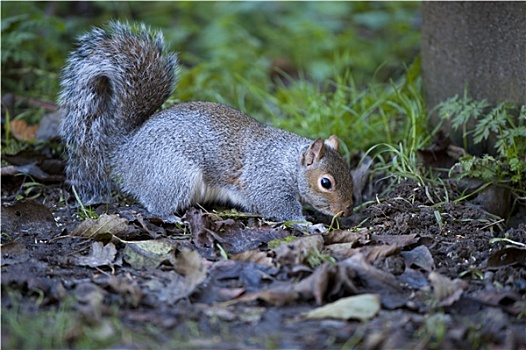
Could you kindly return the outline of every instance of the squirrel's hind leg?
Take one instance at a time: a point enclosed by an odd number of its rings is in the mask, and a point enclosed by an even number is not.
[[[136,163],[132,162],[125,164],[120,164],[126,168],[119,171],[118,166],[116,175],[120,180],[120,186],[123,191],[132,195],[151,213],[163,217],[167,217],[179,211],[186,209],[193,204],[192,200],[195,189],[202,178],[200,168],[189,166],[187,160],[173,160],[172,164],[185,164],[185,167],[175,168],[168,166],[168,162],[151,161],[151,159],[143,158]]]

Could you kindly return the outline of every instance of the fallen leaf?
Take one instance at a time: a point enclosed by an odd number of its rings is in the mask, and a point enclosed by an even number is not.
[[[275,274],[280,270],[274,266],[263,265],[250,262],[242,262],[230,260],[219,260],[212,265],[208,270],[206,281],[204,284],[207,288],[200,288],[198,293],[192,297],[198,302],[210,304],[239,297],[242,292],[252,292],[269,288],[269,285],[274,279]]]
[[[232,310],[227,307],[223,307],[219,305],[197,304],[196,308],[201,310],[207,317],[216,317],[223,321],[233,321],[238,318],[237,314]]]
[[[139,224],[140,224],[144,231],[146,231],[151,238],[155,239],[160,236],[165,236],[166,232],[164,228],[158,225],[154,225],[149,221],[144,220],[143,216],[139,213],[135,216],[135,218]]]
[[[159,269],[148,269],[146,279],[141,279],[139,283],[143,289],[143,293],[149,298],[156,298],[159,302],[172,305],[182,298],[186,298],[194,292],[201,280],[195,276],[202,275],[201,272],[187,272],[187,276],[184,277],[174,271],[163,271]],[[202,267],[198,267],[199,271]]]
[[[207,270],[204,264],[200,255],[195,251],[184,249],[177,255],[176,259],[176,263],[174,265],[174,270],[178,273],[184,276],[188,289],[192,291],[196,288],[195,287],[205,280],[207,274]]]
[[[345,243],[349,243],[354,245],[352,246],[362,245],[367,244],[370,240],[370,235],[369,230],[365,229],[361,229],[357,231],[345,230],[334,230],[327,234],[323,236],[325,244],[330,245],[330,244]]]
[[[322,235],[313,235],[301,237],[291,242],[282,242],[278,248],[274,249],[276,256],[276,261],[284,265],[296,265],[303,264],[309,252],[321,251],[324,241]]]
[[[249,250],[241,252],[231,256],[230,257],[231,260],[242,262],[252,262],[258,264],[270,266],[274,266],[273,259],[268,256],[267,252],[260,251],[259,249],[252,249],[254,250]]]
[[[518,315],[523,311],[523,307],[521,301],[521,294],[515,291],[494,289],[495,290],[488,290],[480,291],[476,293],[472,297],[477,300],[486,305],[489,305],[495,307],[499,307],[509,313],[514,315]]]
[[[104,296],[108,293],[100,287],[93,283],[85,282],[87,283],[81,283],[76,286],[73,293],[78,303],[76,306],[76,310],[83,316],[87,319],[95,322],[100,320],[103,312],[104,306]]]
[[[321,305],[325,299],[325,295],[327,291],[329,283],[331,279],[332,275],[330,269],[331,269],[330,265],[326,263],[316,268],[314,272],[308,277],[302,280],[294,286],[294,290],[297,291],[303,300],[309,300],[313,298],[316,300],[317,305]]]
[[[126,245],[123,252],[124,261],[136,268],[149,267],[157,267],[165,262],[169,262],[174,266],[176,262],[174,251],[177,246],[177,244],[164,240],[146,240],[144,241],[125,241]]]
[[[271,289],[248,293],[237,299],[232,300],[221,303],[219,305],[227,306],[243,302],[247,303],[258,300],[264,301],[271,305],[277,306],[281,306],[290,304],[298,299],[299,295],[297,291],[295,291],[292,285],[287,285]]]
[[[13,136],[17,139],[23,141],[34,141],[36,138],[36,134],[38,129],[38,125],[29,125],[23,120],[11,120],[10,123],[10,131]]]
[[[92,267],[105,266],[109,266],[113,265],[117,251],[115,246],[113,243],[109,243],[104,246],[102,242],[93,242],[90,249],[90,253],[86,256],[81,256],[76,258],[76,263],[81,266],[88,266]]]
[[[382,305],[388,309],[394,309],[406,305],[411,291],[404,288],[396,277],[392,273],[381,270],[373,266],[367,261],[362,253],[358,253],[349,258],[337,263],[338,274],[339,278],[344,281],[344,277],[350,279],[357,289],[357,292],[366,293],[373,293],[381,295]]]
[[[121,236],[127,234],[130,230],[128,223],[128,220],[117,215],[111,215],[103,214],[97,219],[93,219],[87,218],[72,231],[71,236],[75,236],[89,238],[96,241],[110,241],[113,236]]]
[[[428,248],[422,244],[410,251],[404,251],[400,253],[404,258],[406,266],[414,268],[414,267],[418,267],[427,272],[434,270],[434,261],[432,256]]]
[[[14,165],[6,166],[1,168],[1,176],[14,176],[20,174],[31,176],[35,180],[45,183],[49,183],[64,182],[64,175],[51,175],[42,170],[38,165],[34,163],[29,164],[21,165]]]
[[[383,245],[369,246],[360,248],[360,250],[363,254],[368,262],[373,262],[378,259],[383,257],[387,257],[395,254],[399,252],[400,248],[395,244],[390,245]]]
[[[461,279],[457,279],[453,280],[434,271],[430,272],[428,277],[430,281],[433,288],[433,292],[435,296],[440,302],[440,306],[450,306],[462,296],[463,290],[467,288],[467,283]]]
[[[128,274],[127,278],[121,277],[116,277],[114,276],[108,280],[107,285],[114,291],[122,295],[124,299],[127,303],[133,307],[138,307],[143,297],[143,294],[141,290],[137,285],[137,281]]]
[[[206,235],[211,225],[211,217],[204,214],[201,210],[192,207],[188,209],[183,217],[183,219],[187,221],[189,225],[190,231],[197,247],[210,247],[214,245],[214,242]]]
[[[526,266],[526,250],[524,249],[513,247],[508,247],[497,251],[490,256],[487,263],[487,267],[491,269],[495,269],[507,266],[519,265]]]
[[[329,318],[345,320],[356,319],[362,321],[366,321],[373,318],[380,311],[380,296],[377,294],[363,294],[359,295],[342,298],[334,302],[312,310],[305,314],[307,319],[322,319]]]
[[[372,235],[370,239],[376,242],[381,242],[385,244],[395,244],[402,248],[413,245],[419,242],[421,238],[416,234],[408,234],[404,235]]]
[[[225,301],[234,299],[239,297],[246,292],[245,288],[218,288],[217,291],[217,296],[219,301]]]
[[[429,283],[425,276],[421,271],[410,268],[406,265],[404,272],[398,276],[400,281],[405,284],[414,289],[419,289],[429,285]]]
[[[322,253],[327,254],[333,257],[337,260],[342,260],[351,256],[356,253],[357,249],[352,248],[356,244],[352,243],[338,243],[340,244],[335,244],[325,245],[322,250]]]

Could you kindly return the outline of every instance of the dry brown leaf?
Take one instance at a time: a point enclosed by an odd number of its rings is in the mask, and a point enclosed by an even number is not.
[[[76,305],[76,311],[82,316],[95,322],[100,321],[105,308],[104,303],[104,298],[107,292],[96,284],[87,282],[77,284],[73,292],[75,298],[78,302]]]
[[[89,238],[96,241],[100,240],[104,241],[109,240],[114,236],[124,235],[129,231],[128,220],[115,214],[113,215],[102,214],[98,219],[93,219],[87,218],[72,231],[71,236],[75,236]]]
[[[285,305],[290,304],[298,299],[299,293],[290,285],[284,288],[282,287],[279,288],[260,291],[245,294],[245,295],[240,298],[222,303],[219,305],[230,305],[242,302],[250,302],[258,300],[264,301],[272,305],[277,306],[281,306]]]
[[[138,286],[136,281],[128,274],[127,278],[119,277],[114,276],[108,280],[108,286],[117,293],[122,294],[124,298],[131,306],[136,307],[139,305],[143,297],[143,294],[141,290]]]
[[[8,206],[2,206],[1,213],[1,226],[2,232],[8,233],[10,235],[26,232],[30,232],[35,236],[35,240],[45,240],[52,236],[57,231],[57,227],[55,219],[48,207],[33,200],[23,200],[21,201],[17,201],[13,204]]]
[[[265,265],[270,266],[275,266],[271,257],[269,257],[267,253],[259,250],[260,249],[254,249],[252,250],[244,251],[231,256],[230,257],[231,260],[242,262],[253,262],[257,264]]]
[[[309,300],[313,298],[315,299],[317,304],[320,305],[323,303],[331,277],[330,270],[330,265],[324,264],[317,268],[310,276],[304,279],[294,286],[294,288],[304,300]]]
[[[490,256],[487,263],[487,267],[490,269],[495,269],[507,266],[519,265],[526,266],[526,250],[521,248],[515,247],[508,247],[497,251]]]
[[[219,288],[217,291],[218,297],[219,295],[219,300],[224,301],[231,300],[239,297],[245,292],[245,288]]]
[[[26,261],[30,258],[30,253],[24,244],[16,241],[11,241],[0,245],[2,256],[1,262],[1,266],[16,264]]]
[[[29,125],[23,120],[11,120],[10,123],[10,131],[13,136],[17,139],[23,141],[34,141],[36,138],[36,134],[38,129],[38,125]]]
[[[174,270],[178,273],[184,276],[186,282],[190,290],[194,290],[196,286],[200,284],[205,279],[207,274],[207,270],[205,266],[201,257],[197,251],[193,251],[185,249],[178,254],[176,258],[176,262],[174,266]]]
[[[339,243],[350,243],[354,245],[354,246],[367,244],[370,240],[369,230],[365,229],[360,229],[359,231],[343,230],[333,230],[328,234],[323,236],[325,244],[329,245]]]
[[[405,235],[372,235],[371,240],[384,243],[385,244],[395,244],[401,248],[412,245],[417,244],[420,240],[420,236],[416,234],[409,234]]]
[[[411,291],[405,289],[394,275],[389,272],[381,270],[373,266],[367,261],[362,253],[357,253],[351,257],[340,262],[336,265],[340,274],[344,277],[350,278],[356,287],[358,292],[376,293],[382,295],[382,305],[389,309],[397,308],[406,304]]]
[[[192,283],[188,283],[185,278],[174,271],[165,271],[158,269],[150,269],[148,279],[143,279],[139,281],[144,294],[150,298],[157,299],[157,301],[164,304],[173,305],[179,300],[187,297],[194,292],[195,287]]]
[[[322,250],[322,253],[327,254],[333,257],[337,260],[342,260],[351,256],[360,250],[353,248],[354,244],[355,243],[340,243],[338,244],[332,244],[324,246]]]
[[[428,277],[430,281],[433,288],[433,292],[435,296],[440,302],[440,306],[449,306],[459,299],[463,292],[463,290],[467,288],[466,282],[460,279],[451,280],[451,279],[436,272],[430,272]]]
[[[399,252],[400,248],[395,244],[391,245],[383,245],[369,246],[360,248],[360,251],[364,254],[365,258],[368,262],[373,262],[379,258],[386,257],[393,255]]]
[[[276,261],[284,265],[298,265],[303,264],[308,253],[317,251],[321,251],[324,241],[321,235],[313,235],[309,236],[303,236],[291,242],[282,242],[278,248],[274,249],[276,256]]]

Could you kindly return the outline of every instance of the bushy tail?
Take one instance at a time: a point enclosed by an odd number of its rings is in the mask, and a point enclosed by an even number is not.
[[[69,157],[66,171],[70,183],[76,187],[83,202],[89,204],[107,202],[112,188],[109,165],[109,160],[116,145],[148,119],[172,93],[176,78],[177,62],[175,55],[163,51],[163,33],[150,31],[145,25],[131,25],[112,21],[105,29],[96,28],[79,38],[78,45],[69,58],[63,72],[59,102],[62,114],[61,135],[66,144]]]

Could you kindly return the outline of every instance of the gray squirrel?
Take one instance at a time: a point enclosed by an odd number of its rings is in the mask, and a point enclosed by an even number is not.
[[[69,157],[66,171],[69,182],[74,185],[85,204],[106,203],[115,187],[135,197],[149,212],[162,216],[169,216],[198,203],[222,203],[234,205],[267,218],[283,221],[304,219],[301,202],[305,202],[324,214],[348,216],[352,210],[352,179],[346,163],[338,152],[339,140],[334,134],[325,141],[320,138],[313,140],[263,124],[237,110],[221,104],[209,102],[184,102],[155,113],[173,92],[178,68],[175,54],[165,52],[163,35],[141,24],[111,22],[104,28],[95,28],[80,37],[76,48],[71,54],[63,71],[59,101],[62,117],[60,130]]]

